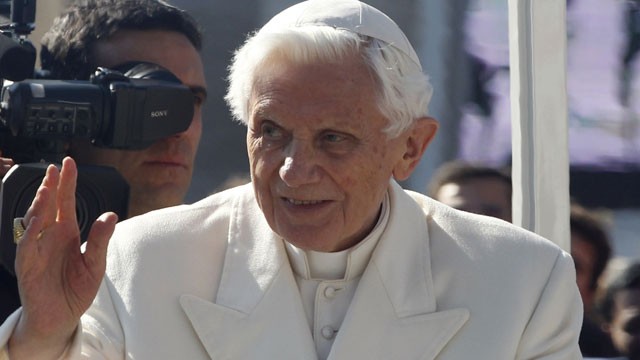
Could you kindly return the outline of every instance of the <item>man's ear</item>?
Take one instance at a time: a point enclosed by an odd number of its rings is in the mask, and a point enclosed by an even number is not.
[[[393,170],[394,178],[401,181],[408,178],[418,164],[425,150],[436,134],[438,127],[438,121],[429,117],[423,117],[416,121],[406,134],[400,135],[405,138],[405,151],[401,160],[399,160]]]

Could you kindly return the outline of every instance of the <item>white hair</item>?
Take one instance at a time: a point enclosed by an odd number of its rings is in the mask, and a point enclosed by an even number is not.
[[[228,89],[225,99],[229,106],[234,119],[246,125],[249,119],[248,106],[257,73],[261,67],[268,66],[269,61],[285,58],[296,63],[309,63],[317,61],[337,62],[355,53],[360,53],[375,79],[377,85],[378,105],[379,111],[390,121],[385,131],[392,139],[406,130],[419,118],[427,116],[428,106],[433,91],[427,76],[423,73],[419,65],[398,49],[378,39],[362,36],[350,31],[337,29],[327,26],[289,28],[277,31],[257,32],[250,35],[242,47],[237,50],[229,68]]]

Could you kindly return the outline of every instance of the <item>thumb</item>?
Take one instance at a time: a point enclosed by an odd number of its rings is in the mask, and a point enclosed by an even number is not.
[[[86,249],[84,255],[86,264],[90,272],[96,275],[99,279],[104,275],[107,249],[109,240],[115,229],[118,218],[116,214],[112,212],[108,212],[103,214],[95,221],[90,230],[86,245]]]

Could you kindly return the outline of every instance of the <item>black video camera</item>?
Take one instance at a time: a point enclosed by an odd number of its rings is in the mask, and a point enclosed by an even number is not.
[[[0,26],[0,79],[2,86],[0,97],[0,148],[3,157],[12,158],[16,164],[4,177],[0,189],[0,262],[9,272],[14,272],[15,246],[13,242],[13,218],[24,216],[44,175],[47,165],[60,163],[71,140],[86,137],[96,147],[133,150],[146,148],[158,140],[186,130],[190,125],[194,109],[194,96],[190,89],[182,84],[177,77],[159,65],[141,62],[126,63],[112,69],[98,68],[88,81],[43,79],[35,69],[35,49],[26,37],[34,30],[35,14],[35,0],[0,0],[0,16],[6,17],[10,11],[10,23]],[[76,209],[83,242],[94,220],[105,211],[113,211],[122,219],[127,217],[129,190],[128,184],[116,170],[110,167],[79,165],[76,195]]]
[[[49,80],[31,79],[12,83],[5,81],[0,96],[0,148],[5,156],[12,157],[17,163],[39,161],[59,162],[66,155],[65,144],[75,138],[87,138],[97,147],[134,150],[146,148],[162,138],[184,131],[189,127],[193,114],[194,94],[172,74],[158,65],[140,62],[130,62],[113,69],[98,68],[89,81],[71,80]]]

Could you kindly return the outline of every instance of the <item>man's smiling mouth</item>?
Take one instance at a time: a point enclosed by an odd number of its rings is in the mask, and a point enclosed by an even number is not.
[[[313,205],[320,204],[324,202],[323,200],[299,200],[288,198],[284,198],[285,201],[291,204],[296,205]]]

